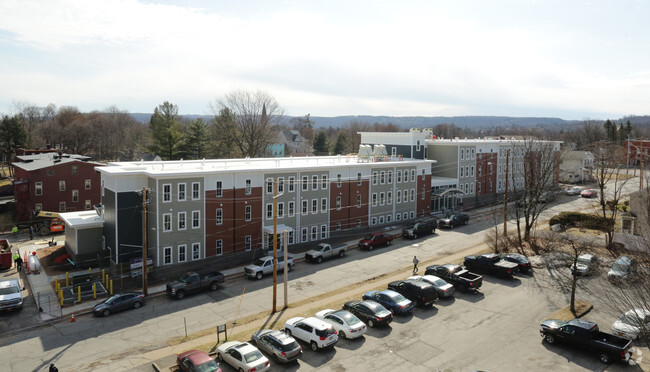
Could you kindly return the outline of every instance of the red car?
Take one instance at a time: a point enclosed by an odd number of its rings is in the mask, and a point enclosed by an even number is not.
[[[598,197],[598,192],[597,190],[589,189],[585,189],[587,190],[583,190],[580,195],[584,198],[593,198]]]
[[[370,234],[365,237],[359,241],[358,246],[361,249],[365,249],[372,250],[376,247],[386,245],[386,246],[390,245],[392,240],[393,240],[393,236],[386,235],[382,233],[373,233],[375,234]]]
[[[217,362],[204,352],[196,350],[191,350],[177,355],[177,365],[181,371],[188,372],[222,372]]]

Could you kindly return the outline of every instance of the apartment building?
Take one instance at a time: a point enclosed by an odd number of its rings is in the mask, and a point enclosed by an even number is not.
[[[468,206],[479,205],[497,200],[505,194],[507,177],[509,191],[521,190],[531,183],[542,182],[557,184],[559,180],[559,158],[561,141],[545,141],[507,137],[472,139],[463,139],[457,138],[449,139],[439,138],[429,129],[420,130],[415,128],[407,132],[390,133],[360,132],[362,144],[371,146],[382,145],[388,154],[410,156],[421,159],[434,160],[431,173],[432,205],[432,213]],[[551,174],[542,174],[548,171],[549,161],[552,167]]]
[[[342,156],[324,157],[232,159],[190,161],[116,162],[97,169],[100,174],[104,224],[102,245],[111,252],[111,260],[115,265],[142,256],[144,234],[142,212],[146,206],[147,226],[147,246],[154,265],[160,267],[217,257],[249,252],[273,246],[274,215],[277,216],[277,232],[288,231],[288,245],[325,240],[336,234],[343,234],[349,229],[378,226],[430,214],[431,199],[431,160],[398,158],[376,160],[370,157]]]

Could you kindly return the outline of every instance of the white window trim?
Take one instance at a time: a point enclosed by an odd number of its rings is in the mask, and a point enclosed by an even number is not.
[[[178,183],[177,186],[177,194],[178,200],[176,201],[186,201],[187,199],[187,184],[185,183]],[[183,186],[184,190],[181,194],[181,186]],[[182,195],[182,199],[181,197]]]
[[[177,262],[187,262],[187,246],[184,244],[180,244],[182,245],[178,245],[178,253]],[[181,250],[184,249],[185,257],[185,258],[181,260]]]
[[[200,243],[196,242],[198,243],[192,243],[192,258],[193,262],[195,260],[201,259],[201,247]],[[195,252],[195,247],[199,248],[198,249],[198,257],[195,258],[194,254]]]
[[[43,194],[43,183],[41,182],[35,182],[35,196],[42,196]]]
[[[223,208],[216,208],[215,213],[215,221],[216,225],[223,225]]]
[[[248,205],[246,205],[245,208],[245,221],[248,222],[252,220],[252,206]],[[248,218],[247,216],[248,214]]]
[[[201,198],[201,191],[200,182],[193,182],[192,185],[192,200],[200,200]],[[195,184],[198,188],[197,192],[197,196],[195,199],[194,194],[194,190]]]
[[[216,256],[222,256],[223,254],[223,239],[217,239],[215,243],[215,246]],[[221,243],[221,247],[219,247],[219,243]],[[219,253],[219,248],[222,251],[220,252]]]
[[[195,210],[193,211],[192,212],[192,229],[197,229],[201,227],[201,223],[200,210]],[[194,218],[195,212],[198,216],[197,221],[198,221],[198,225],[196,226],[194,226]]]
[[[250,235],[246,235],[245,238],[245,251],[251,251],[252,249],[253,244],[252,243],[252,236]]]
[[[163,256],[162,265],[165,266],[173,264],[173,250],[171,246],[166,246],[168,247],[163,247]],[[169,263],[165,262],[167,257],[169,257],[170,261]]]
[[[162,218],[162,224],[163,232],[168,232],[172,231],[172,222],[173,224],[172,218],[172,214],[170,213],[163,213]],[[169,217],[169,229],[166,229],[165,217]]]
[[[181,222],[181,216],[183,216],[184,225],[182,228],[180,225],[176,227],[179,231],[186,230],[187,228],[187,215],[185,211],[181,212],[178,212],[177,215],[177,223],[180,224]]]
[[[165,203],[171,203],[172,201],[172,197],[171,184],[163,184],[162,187],[162,202]],[[168,187],[169,191],[167,192],[165,191],[166,187]]]

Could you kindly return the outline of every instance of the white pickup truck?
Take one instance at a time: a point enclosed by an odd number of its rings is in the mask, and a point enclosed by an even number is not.
[[[7,280],[0,281],[0,311],[17,310],[21,310],[23,307],[23,297],[22,292],[25,288],[21,288],[20,283],[18,279],[11,279]]]
[[[342,246],[334,248],[328,243],[320,243],[316,249],[310,250],[305,253],[305,260],[310,262],[314,262],[321,263],[325,258],[338,257],[344,257],[346,250],[347,246]]]
[[[266,256],[258,259],[252,264],[245,267],[244,270],[247,277],[251,278],[262,279],[264,275],[271,274],[273,273],[273,256]],[[283,270],[285,262],[284,257],[278,256],[277,271]],[[289,256],[287,258],[288,267],[286,268],[290,271],[293,265],[295,265],[293,257]]]

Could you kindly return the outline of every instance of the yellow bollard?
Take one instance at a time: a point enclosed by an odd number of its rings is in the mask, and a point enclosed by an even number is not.
[[[78,303],[81,303],[81,293],[80,286],[78,286]]]
[[[101,277],[102,279],[101,280],[104,285],[106,285],[105,278],[105,269],[102,269],[102,275],[101,273],[102,277]]]
[[[110,295],[113,295],[113,280],[110,280]]]
[[[66,272],[66,287],[69,286],[69,272]]]
[[[96,283],[93,283],[93,296],[95,300],[96,298]]]
[[[58,293],[59,291],[59,285],[58,278],[55,278],[55,292]]]
[[[57,293],[61,292],[61,282],[60,284],[57,280],[56,287],[56,291]]]
[[[61,306],[63,306],[63,296],[62,291],[59,291],[58,295],[60,302]]]
[[[91,273],[91,268],[88,269],[89,273]]]

